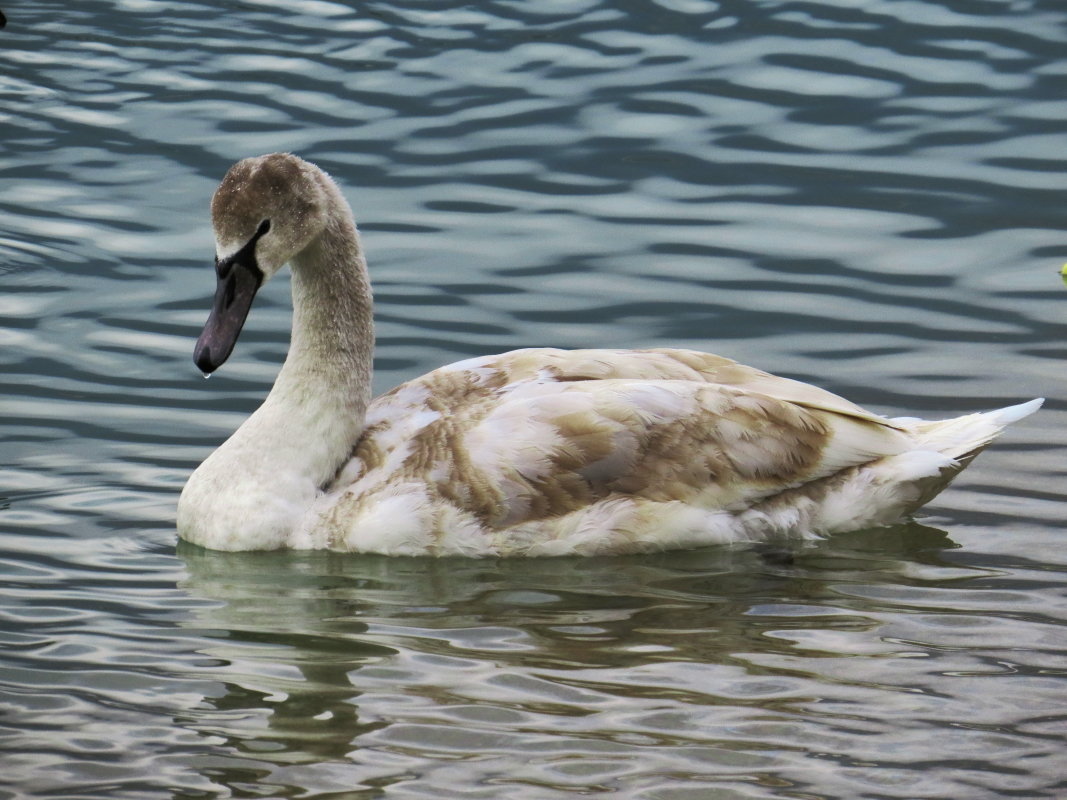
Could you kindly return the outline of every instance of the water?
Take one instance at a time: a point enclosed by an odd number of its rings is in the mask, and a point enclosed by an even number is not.
[[[1067,421],[1063,399],[1067,170],[1067,11],[1058,0],[835,2],[708,0],[438,3],[60,1],[8,4],[0,42],[0,745],[0,797],[553,798],[606,795],[647,800],[782,798],[1058,798],[1067,793],[1064,509]],[[271,150],[295,150],[336,176],[360,218],[377,291],[377,391],[456,358],[522,346],[693,346],[828,387],[883,413],[945,416],[1048,395],[1047,409],[1015,427],[912,525],[839,537],[797,554],[718,550],[634,558],[516,562],[396,560],[328,554],[218,554],[175,545],[174,504],[187,474],[263,397],[287,348],[288,287],[279,279],[262,292],[235,355],[212,382],[199,379],[190,352],[213,292],[207,199],[234,159]]]

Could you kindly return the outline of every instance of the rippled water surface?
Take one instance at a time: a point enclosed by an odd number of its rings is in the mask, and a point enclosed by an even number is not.
[[[1060,0],[739,0],[418,2],[8,1],[0,53],[0,797],[554,798],[608,795],[646,800],[773,798],[1061,798],[1067,795],[1067,616],[1063,492],[1067,479],[1067,415],[1063,398],[1067,293],[1056,274],[1067,252],[1067,9]],[[796,554],[717,550],[634,558],[510,562],[368,558],[327,553],[223,554],[176,546],[173,508],[187,474],[263,397],[287,348],[289,303],[284,279],[264,290],[234,357],[213,381],[200,380],[189,355],[213,290],[207,199],[232,160],[277,149],[298,152],[333,173],[357,210],[377,291],[377,391],[456,358],[524,346],[694,346],[827,387],[883,413],[944,416],[1047,395],[1046,410],[1016,426],[911,525],[838,537]]]

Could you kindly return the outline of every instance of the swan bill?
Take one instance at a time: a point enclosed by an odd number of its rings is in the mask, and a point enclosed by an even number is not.
[[[250,248],[246,247],[229,258],[219,261],[216,268],[218,277],[214,301],[207,320],[194,349],[194,362],[204,375],[209,375],[219,368],[230,356],[242,329],[256,294],[263,281],[263,275]]]

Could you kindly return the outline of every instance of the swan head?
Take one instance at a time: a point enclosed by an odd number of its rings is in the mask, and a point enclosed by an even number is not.
[[[216,293],[210,314],[194,350],[194,362],[208,376],[224,363],[232,351],[259,288],[318,238],[327,224],[331,202],[329,178],[315,166],[291,154],[275,153],[242,160],[231,167],[213,195],[211,209],[216,241]]]

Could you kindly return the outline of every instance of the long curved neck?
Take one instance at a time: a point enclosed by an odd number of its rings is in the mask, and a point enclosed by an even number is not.
[[[293,324],[290,350],[273,388],[260,411],[263,415],[278,416],[270,421],[281,428],[287,450],[308,469],[307,474],[322,486],[344,462],[362,431],[366,409],[370,401],[374,342],[372,296],[359,237],[344,200],[321,235],[292,261]]]
[[[363,415],[369,398],[374,343],[372,297],[365,261],[355,227],[348,219],[333,221],[317,239],[292,261],[293,318],[291,343],[288,355],[276,382],[275,390],[297,388],[317,394],[322,390],[336,390]]]

